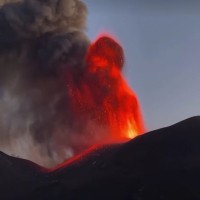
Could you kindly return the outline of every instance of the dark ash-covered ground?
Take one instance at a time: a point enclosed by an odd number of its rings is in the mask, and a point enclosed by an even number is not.
[[[195,200],[200,199],[200,117],[193,117],[169,127],[147,133],[136,138],[126,143],[107,145],[95,148],[85,155],[66,163],[59,167],[53,170],[48,170],[38,166],[31,162],[9,156],[3,153],[0,154],[0,199],[5,200],[25,199],[34,200],[95,200],[105,199],[138,200]]]

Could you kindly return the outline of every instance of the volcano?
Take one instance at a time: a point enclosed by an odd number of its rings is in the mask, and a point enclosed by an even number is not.
[[[87,7],[83,1],[77,0],[0,0],[0,126],[0,150],[10,155],[14,155],[34,162],[45,167],[52,167],[80,153],[95,144],[113,142],[130,139],[147,131],[146,129],[138,96],[128,85],[122,74],[125,61],[123,46],[112,36],[105,34],[100,36],[94,41],[90,41],[86,34]]]
[[[103,35],[91,42],[86,34],[87,7],[82,0],[0,0],[0,144],[0,199],[5,200],[97,200],[104,199],[147,200],[200,199],[199,172],[200,132],[200,117],[195,117],[166,128],[146,133],[146,129],[137,95],[127,84],[122,74],[125,61],[123,47],[113,36]]]
[[[135,200],[175,200],[179,199],[186,200],[195,200],[200,199],[200,159],[199,155],[200,149],[200,117],[198,116],[183,121],[171,126],[157,130],[138,136],[130,141],[126,142],[94,147],[76,158],[52,169],[43,168],[29,161],[9,156],[3,153],[0,154],[0,193],[1,199],[10,200],[22,199],[37,200],[79,200],[83,199],[92,200],[97,199],[114,200],[118,199]]]

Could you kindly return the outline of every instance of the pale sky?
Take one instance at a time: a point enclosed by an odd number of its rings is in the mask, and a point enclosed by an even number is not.
[[[88,35],[92,41],[99,33],[104,32],[112,33],[115,37],[119,39],[124,48],[126,57],[126,66],[124,70],[125,76],[131,87],[135,90],[139,97],[143,111],[144,116],[148,130],[152,130],[173,124],[186,118],[200,114],[200,1],[190,0],[187,1],[181,0],[91,0],[84,0],[89,8],[88,25]]]

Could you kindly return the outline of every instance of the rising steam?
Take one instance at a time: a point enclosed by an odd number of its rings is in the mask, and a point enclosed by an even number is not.
[[[116,137],[115,133],[119,132],[119,138],[127,137],[125,132],[134,135],[143,132],[144,128],[136,96],[127,86],[121,75],[124,60],[123,51],[120,45],[108,37],[103,37],[91,45],[85,33],[87,9],[83,2],[78,0],[0,0],[0,112],[0,150],[34,161],[44,166],[52,166],[68,158],[93,144]]]

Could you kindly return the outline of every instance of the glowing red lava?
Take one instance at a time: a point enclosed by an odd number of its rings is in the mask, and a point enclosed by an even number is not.
[[[74,113],[74,117],[85,125],[89,122],[94,123],[93,131],[98,133],[100,129],[102,129],[102,134],[106,134],[106,138],[117,140],[120,140],[133,138],[139,134],[143,133],[145,129],[138,99],[136,95],[129,87],[123,77],[121,71],[124,64],[124,55],[122,47],[115,40],[108,36],[102,36],[90,45],[85,60],[85,67],[80,77],[80,79],[75,82],[73,78],[67,78],[70,88],[68,88],[71,92],[70,110]]]

